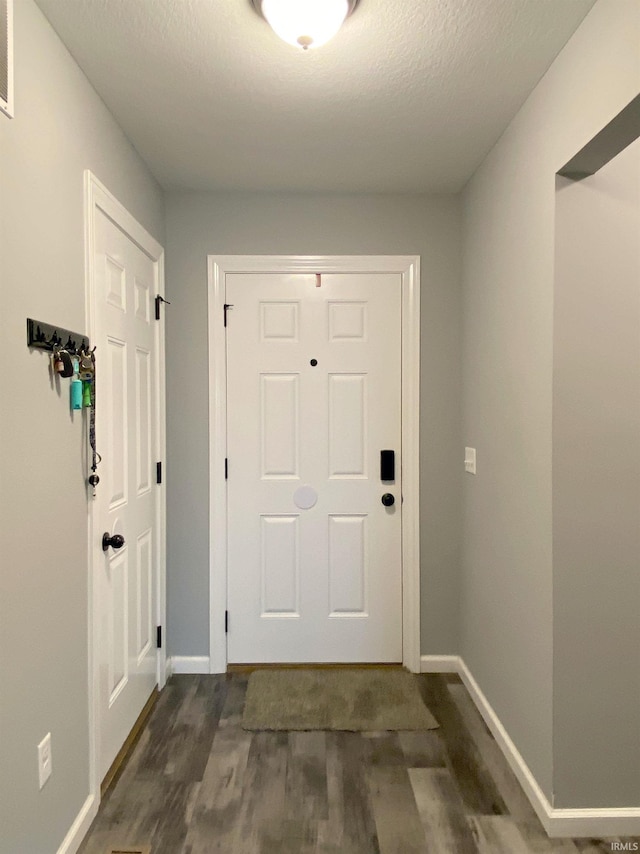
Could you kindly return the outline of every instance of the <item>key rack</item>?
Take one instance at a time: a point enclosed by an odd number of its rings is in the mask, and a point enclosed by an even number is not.
[[[69,330],[64,328],[27,318],[27,346],[52,351],[55,346],[65,350],[72,355],[78,355],[83,349],[86,353],[89,348],[89,340],[87,336]]]

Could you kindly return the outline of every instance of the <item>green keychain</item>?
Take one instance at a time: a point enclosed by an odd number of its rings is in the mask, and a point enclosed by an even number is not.
[[[90,380],[88,381],[83,381],[82,386],[82,404],[84,408],[91,408],[91,389],[92,381]]]

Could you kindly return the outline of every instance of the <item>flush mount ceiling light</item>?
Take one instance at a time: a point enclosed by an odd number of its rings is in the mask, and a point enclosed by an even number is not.
[[[265,18],[276,34],[286,42],[304,50],[318,47],[330,40],[338,31],[347,17],[352,13],[359,0],[252,0],[254,6],[260,15]]]

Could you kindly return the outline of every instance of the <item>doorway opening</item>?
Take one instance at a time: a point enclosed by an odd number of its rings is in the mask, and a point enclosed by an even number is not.
[[[156,462],[165,459],[165,388],[164,319],[156,319],[155,299],[164,293],[164,250],[88,169],[85,173],[85,230],[87,328],[96,352],[96,437],[101,459],[94,495],[88,495],[88,560],[89,724],[91,808],[89,822],[98,810],[101,782],[123,755],[122,750],[149,709],[155,694],[166,683],[166,651],[158,641],[166,619],[166,490],[156,474]]]
[[[400,338],[400,395],[402,471],[401,589],[402,635],[400,647],[402,663],[416,673],[420,666],[419,635],[420,594],[419,589],[419,397],[420,302],[419,257],[410,256],[209,256],[209,349],[210,395],[210,670],[214,673],[224,672],[229,662],[227,644],[228,561],[229,503],[228,481],[225,476],[228,457],[228,436],[227,339],[225,321],[232,312],[227,294],[230,277],[252,274],[307,277],[315,286],[322,277],[395,274],[399,286]],[[293,383],[276,383],[273,391],[292,393]],[[303,489],[298,498],[304,503],[309,497]],[[278,324],[287,318],[273,316],[273,321]],[[354,310],[348,322],[354,322],[358,313]],[[351,517],[351,532],[359,527]],[[289,312],[287,323],[295,315]]]

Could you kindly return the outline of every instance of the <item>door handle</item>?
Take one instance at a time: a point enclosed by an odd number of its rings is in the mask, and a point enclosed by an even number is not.
[[[392,450],[380,450],[380,478],[383,482],[395,480],[395,452]]]
[[[381,499],[382,503],[385,507],[391,507],[395,502],[395,497],[390,493],[383,494]]]
[[[110,546],[115,550],[122,548],[125,543],[125,540],[123,536],[119,534],[110,535],[108,532],[104,532],[102,539],[102,547],[103,551],[107,551]]]

